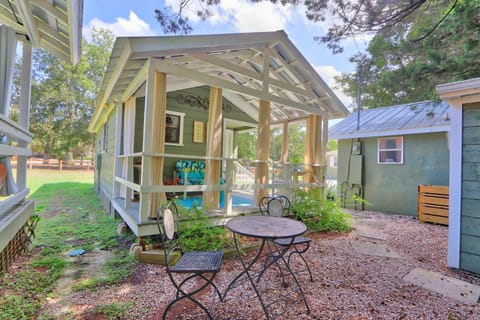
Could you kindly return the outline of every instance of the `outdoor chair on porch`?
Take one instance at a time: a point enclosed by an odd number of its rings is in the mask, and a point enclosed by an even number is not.
[[[292,217],[291,212],[291,201],[284,195],[274,195],[270,197],[264,197],[259,200],[259,208],[263,215],[267,214],[272,216],[285,217]],[[309,275],[311,281],[313,281],[311,270],[303,254],[309,249],[311,240],[309,237],[297,236],[292,240],[291,238],[277,239],[273,242],[278,246],[286,247],[290,245],[292,249],[288,255],[287,262],[290,266],[290,262],[293,255],[297,254],[303,262]]]
[[[178,209],[174,202],[170,202],[166,207],[160,207],[157,211],[157,222],[164,248],[166,269],[168,275],[176,290],[175,297],[164,310],[163,319],[165,319],[168,312],[171,307],[182,300],[187,299],[193,302],[205,312],[210,319],[213,319],[211,313],[201,302],[194,298],[194,295],[211,285],[221,301],[223,301],[219,290],[213,281],[216,275],[220,271],[223,255],[223,251],[202,251],[182,252],[179,237],[179,230]],[[173,266],[172,261],[177,259],[173,252],[178,251],[182,254]],[[182,278],[175,274],[187,274],[188,276]],[[192,290],[187,293],[186,289]],[[202,284],[199,287],[198,283]]]

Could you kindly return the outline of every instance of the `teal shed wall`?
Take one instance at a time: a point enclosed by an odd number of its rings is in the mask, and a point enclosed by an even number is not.
[[[436,133],[409,135],[403,136],[404,150],[404,164],[377,164],[377,137],[351,140],[339,140],[338,169],[338,190],[345,199],[345,207],[355,206],[349,199],[355,194],[362,194],[362,198],[367,201],[364,205],[364,209],[368,210],[394,214],[417,215],[417,185],[449,185],[449,153],[446,133]],[[349,156],[353,141],[361,141],[361,155],[351,161]],[[352,181],[352,177],[361,178],[362,185],[353,185],[348,181]],[[357,210],[362,207],[357,203]],[[355,163],[357,167],[351,166]]]
[[[480,103],[463,105],[463,127],[462,160],[462,188],[461,211],[461,227],[460,250],[460,268],[471,272],[480,273]]]

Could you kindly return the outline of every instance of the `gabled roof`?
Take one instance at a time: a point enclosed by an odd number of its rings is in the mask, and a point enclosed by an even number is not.
[[[357,131],[357,114],[353,113],[349,116],[329,129],[329,139],[346,139],[357,138],[376,137],[425,133],[436,132],[448,132],[450,129],[449,106],[446,102],[425,101],[373,109],[361,110],[360,115],[360,127]]]
[[[0,0],[0,23],[11,27],[16,31],[18,35],[27,37],[34,47],[41,47],[64,60],[75,64],[79,59],[81,54],[83,8],[83,0]]]
[[[327,115],[331,118],[345,117],[348,111],[334,93],[282,31],[273,32],[183,36],[141,37],[120,37],[116,40],[97,102],[97,109],[92,122],[98,121],[103,104],[121,100],[122,95],[150,58],[154,61],[156,69],[167,73],[167,92],[203,85],[208,85],[222,88],[225,97],[255,119],[258,111],[259,99],[271,101],[272,122],[297,119],[312,113]],[[91,128],[99,126],[91,123]]]

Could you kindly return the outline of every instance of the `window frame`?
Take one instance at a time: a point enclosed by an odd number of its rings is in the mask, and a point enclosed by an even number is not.
[[[404,164],[404,141],[403,136],[393,136],[389,137],[385,137],[377,138],[377,164],[397,165]],[[390,152],[392,151],[396,151],[396,152],[400,151],[400,161],[398,162],[391,162],[383,161],[383,162],[379,159],[381,159],[380,154],[383,152]],[[382,148],[380,147],[381,141],[387,140],[391,140],[394,139],[400,139],[400,147],[392,148]]]
[[[184,121],[185,113],[178,112],[174,111],[166,111],[165,120],[165,145],[174,146],[184,146],[183,140],[184,126]],[[167,131],[169,128],[176,129],[179,131],[178,136],[178,142],[167,142],[167,138],[168,136]],[[167,118],[170,114],[170,116],[178,117],[178,125],[175,125],[171,126],[167,125]]]

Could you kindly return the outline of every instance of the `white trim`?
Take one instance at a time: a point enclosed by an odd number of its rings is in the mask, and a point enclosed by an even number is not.
[[[451,107],[450,112],[451,121],[450,142],[450,161],[449,190],[450,194],[449,209],[449,223],[448,246],[448,255],[447,262],[449,267],[456,268],[460,268],[460,249],[461,227],[461,196],[462,174],[462,124],[463,126],[462,111],[462,103],[454,104],[450,102]]]
[[[337,134],[339,135],[333,134],[329,135],[329,140],[337,140],[357,138],[385,137],[391,136],[406,135],[428,133],[447,132],[451,131],[449,123],[445,125],[432,127],[416,128],[401,130],[378,131],[362,132],[355,132],[343,134]]]
[[[378,137],[377,140],[377,164],[386,165],[394,165],[403,164],[404,162],[404,141],[403,136],[395,136],[391,137]],[[401,158],[399,162],[381,162],[380,159],[380,152],[384,152],[385,151],[400,151],[401,153]],[[395,139],[400,137],[401,141],[401,147],[399,148],[385,148],[381,149],[380,146],[380,141],[383,139]]]
[[[180,128],[179,138],[179,142],[177,143],[169,143],[165,142],[165,145],[176,146],[184,146],[183,141],[184,125],[184,121],[185,113],[184,113],[173,111],[166,110],[166,116],[170,114],[171,115],[178,116],[180,117],[179,130]]]
[[[451,98],[456,98],[470,95],[471,94],[478,94],[480,90],[480,78],[475,78],[473,79],[437,85],[436,89],[437,93],[441,98],[443,100],[451,100]],[[451,103],[453,102],[449,101]]]

